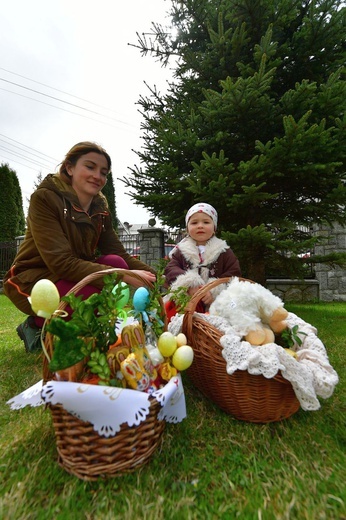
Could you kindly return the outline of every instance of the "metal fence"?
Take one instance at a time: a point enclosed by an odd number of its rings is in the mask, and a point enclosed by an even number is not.
[[[6,242],[0,242],[0,279],[4,278],[3,277],[10,267],[15,257],[17,250],[17,240]]]
[[[4,275],[9,269],[12,264],[21,241],[25,237],[19,237],[15,240],[6,242],[0,242],[0,279],[2,279]],[[123,234],[119,235],[119,239],[130,254],[138,257],[140,254],[140,233],[130,235],[128,234]],[[171,248],[167,247],[180,241],[182,237],[182,235],[176,232],[171,233],[167,232],[165,239],[165,250]]]
[[[140,233],[134,234],[122,234],[118,235],[120,241],[121,241],[128,253],[136,257],[140,257]],[[165,232],[164,256],[167,256],[172,248],[177,243],[182,239],[184,235],[182,233],[174,231],[174,232]]]
[[[0,280],[1,280],[12,264],[18,249],[20,242],[23,237],[19,237],[15,240],[6,242],[0,242]],[[140,257],[140,233],[130,235],[126,234],[119,235],[119,240],[121,241],[128,253],[136,257]],[[184,235],[178,232],[167,232],[165,235],[165,241],[164,256],[167,256],[174,245],[182,239]],[[315,278],[315,271],[312,265],[308,261],[305,265],[305,278]],[[267,273],[269,278],[285,278],[289,277],[288,273],[276,272]]]
[[[132,255],[137,254],[138,249],[140,246],[140,236],[141,235],[137,234],[128,235],[130,234],[126,234],[122,235],[118,235],[119,239],[122,243],[128,253]]]

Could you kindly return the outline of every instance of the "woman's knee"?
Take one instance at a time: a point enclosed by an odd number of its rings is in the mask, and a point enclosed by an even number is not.
[[[128,265],[124,259],[121,257],[122,256],[109,254],[110,255],[104,255],[99,257],[96,261],[96,263],[107,265],[111,267],[116,268],[128,269]]]

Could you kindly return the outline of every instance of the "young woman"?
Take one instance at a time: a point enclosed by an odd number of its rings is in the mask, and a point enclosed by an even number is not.
[[[97,144],[90,142],[81,142],[72,147],[63,161],[57,174],[50,174],[45,178],[31,197],[28,214],[26,235],[12,266],[4,279],[4,292],[17,307],[29,317],[24,323],[18,326],[17,331],[28,352],[40,347],[38,338],[43,319],[34,316],[28,298],[35,283],[41,279],[48,279],[55,283],[61,296],[65,295],[74,285],[89,274],[114,267],[134,270],[147,280],[153,282],[156,278],[154,270],[139,260],[132,257],[125,250],[112,226],[111,217],[106,199],[101,192],[107,181],[107,177],[111,169],[111,160],[107,152]],[[102,288],[102,281],[97,281],[92,285],[84,287],[82,291],[85,298]],[[131,277],[132,285],[140,282]],[[128,281],[125,275],[122,280]]]
[[[170,260],[165,269],[166,286],[172,291],[186,286],[188,294],[192,296],[200,288],[211,281],[217,278],[236,276],[241,276],[240,266],[237,258],[225,241],[215,237],[218,216],[216,211],[209,203],[197,203],[188,210],[185,218],[188,235],[176,246],[170,254]],[[219,286],[206,293],[196,310],[203,312],[210,306],[216,295],[223,287]],[[176,308],[173,299],[168,295],[166,306],[167,315],[169,320],[176,313]]]

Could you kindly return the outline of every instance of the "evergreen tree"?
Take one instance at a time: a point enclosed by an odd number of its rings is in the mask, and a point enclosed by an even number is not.
[[[36,179],[34,183],[34,189],[33,191],[37,189],[42,182],[43,180],[42,172],[39,172],[37,175]]]
[[[163,97],[155,87],[149,87],[149,94],[138,99],[143,119],[143,149],[137,152],[141,164],[131,170],[131,176],[123,180],[133,197],[166,225],[179,227],[183,225],[185,212],[194,202],[205,201],[215,206],[219,214],[219,229],[239,256],[244,275],[264,284],[269,269],[281,269],[288,261],[292,275],[299,272],[300,264],[296,254],[311,246],[320,237],[312,237],[305,229],[322,222],[346,223],[345,150],[345,114],[346,92],[343,66],[345,62],[345,8],[342,1],[328,0],[252,0],[173,0],[171,14],[175,37],[154,23],[152,37],[140,36],[138,46],[143,54],[150,53],[164,65],[175,59],[174,79]]]
[[[43,179],[42,172],[39,172],[37,175],[36,180],[34,182],[34,186],[33,191],[35,191],[41,183]],[[26,199],[29,206],[30,202],[30,197],[28,197]]]
[[[0,242],[13,241],[15,237],[23,234],[25,230],[25,221],[23,209],[22,194],[16,172],[10,168],[7,164],[2,163],[0,166],[0,195],[1,199],[0,206]]]
[[[108,203],[111,214],[113,226],[113,227],[116,231],[118,227],[118,222],[116,213],[116,209],[115,194],[112,172],[110,172],[107,177],[107,182],[102,191],[106,198]]]

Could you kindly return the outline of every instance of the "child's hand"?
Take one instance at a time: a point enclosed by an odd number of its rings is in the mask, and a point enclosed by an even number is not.
[[[204,296],[202,299],[202,301],[205,305],[210,306],[213,301],[213,297],[210,291],[208,291]]]
[[[208,291],[203,297],[201,300],[205,305],[209,306],[213,301],[213,297],[210,291]],[[192,297],[202,286],[198,286],[200,287],[190,287],[188,290],[188,294]]]
[[[190,287],[187,292],[188,292],[188,293],[191,297],[203,286],[198,286],[200,287]]]

